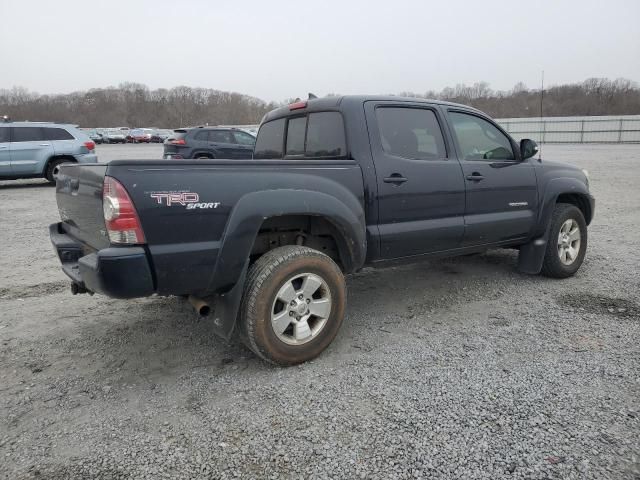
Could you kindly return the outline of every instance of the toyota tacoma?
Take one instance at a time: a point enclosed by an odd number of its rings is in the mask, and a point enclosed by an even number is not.
[[[399,97],[346,96],[300,101],[267,113],[260,125],[252,160],[116,160],[106,164],[65,165],[60,169],[56,193],[61,221],[50,226],[50,237],[75,293],[98,293],[117,298],[176,295],[188,297],[201,315],[209,315],[216,332],[228,340],[235,334],[261,358],[281,366],[300,363],[318,356],[336,336],[344,317],[346,297],[345,275],[369,265],[380,265],[395,261],[470,254],[493,248],[517,248],[519,271],[559,278],[571,277],[583,262],[587,246],[587,228],[595,211],[586,170],[537,158],[537,145],[526,138],[517,143],[497,124],[477,109],[450,103]]]

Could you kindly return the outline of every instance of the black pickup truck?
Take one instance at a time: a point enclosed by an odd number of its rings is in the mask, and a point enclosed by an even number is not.
[[[587,227],[594,214],[594,198],[589,194],[588,173],[572,166],[537,159],[535,142],[524,139],[519,144],[482,112],[462,105],[408,98],[363,96],[346,96],[301,101],[273,111],[263,117],[252,160],[119,160],[106,164],[63,166],[55,189],[62,222],[50,226],[51,239],[75,293],[95,292],[117,298],[176,295],[187,296],[201,315],[210,315],[216,332],[228,339],[235,333],[261,358],[283,366],[303,362],[320,354],[335,337],[344,317],[346,294],[344,275],[370,265],[405,259],[466,254],[502,247],[519,248],[518,268],[523,272],[561,278],[575,274],[583,261],[587,245]]]

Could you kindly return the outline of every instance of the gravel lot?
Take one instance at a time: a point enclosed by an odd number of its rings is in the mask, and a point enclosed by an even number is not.
[[[517,274],[515,252],[503,250],[480,255],[363,272],[349,278],[349,304],[345,322],[335,342],[320,358],[299,367],[283,369],[267,366],[244,348],[215,338],[207,321],[197,323],[189,305],[177,297],[122,301],[87,295],[72,296],[49,243],[47,225],[58,220],[53,189],[37,181],[0,182],[0,409],[0,478],[457,478],[519,478],[640,479],[640,203],[640,145],[546,145],[542,155],[590,169],[597,206],[585,264],[576,277],[562,281]],[[97,146],[100,159],[159,157],[161,145]]]

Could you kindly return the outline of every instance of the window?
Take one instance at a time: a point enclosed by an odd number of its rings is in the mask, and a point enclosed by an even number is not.
[[[61,128],[44,128],[44,132],[46,140],[73,140],[74,138],[69,132]]]
[[[7,127],[0,127],[0,143],[9,142],[10,140],[9,132],[9,128]]]
[[[290,118],[288,122],[286,151],[286,155],[304,155],[305,147],[305,136],[306,130],[307,118],[305,115],[304,117]]]
[[[209,137],[209,132],[207,131],[200,131],[195,134],[194,139],[198,141],[208,141]],[[178,138],[180,137],[175,137]]]
[[[489,122],[479,117],[468,114],[456,112],[450,112],[449,115],[458,144],[460,152],[461,159],[468,160],[514,160],[515,158],[510,140],[499,129]]]
[[[346,142],[342,115],[338,112],[321,112],[310,114],[308,122],[305,153],[305,157],[344,157],[346,154]]]
[[[260,128],[257,138],[254,151],[254,159],[280,159],[283,155],[283,144],[284,136],[285,118],[274,120],[263,124]]]
[[[231,138],[231,134],[230,131],[222,130],[210,130],[209,133],[209,141],[215,143],[230,143],[228,144],[234,143]]]
[[[235,139],[235,143],[242,145],[254,146],[255,142],[255,137],[252,136],[245,132],[239,131],[235,131],[234,130],[233,135]]]
[[[447,157],[443,136],[435,114],[432,110],[421,108],[399,107],[382,107],[375,109],[379,127],[383,149],[389,154],[409,159],[428,160],[442,159]]]
[[[44,136],[40,127],[12,127],[12,142],[44,141],[45,140]]]

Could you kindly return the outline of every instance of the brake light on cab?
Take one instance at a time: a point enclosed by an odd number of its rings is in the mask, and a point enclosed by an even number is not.
[[[299,101],[291,104],[290,103],[288,107],[290,111],[301,109],[303,109],[307,107],[307,101]]]
[[[105,176],[103,187],[103,211],[105,223],[110,241],[112,243],[129,245],[146,243],[145,237],[142,228],[136,209],[131,199],[123,185],[112,177]]]

